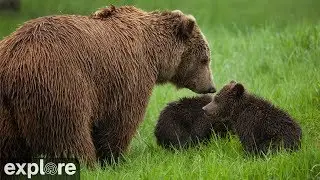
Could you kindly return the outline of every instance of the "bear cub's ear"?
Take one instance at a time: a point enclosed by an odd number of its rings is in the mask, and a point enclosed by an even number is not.
[[[241,97],[244,93],[245,89],[244,91],[244,87],[243,85],[239,83],[235,83],[235,84],[231,86],[231,91],[234,96],[235,94],[235,97]]]
[[[196,20],[195,19],[192,15],[187,15],[183,14],[180,10],[176,10],[171,12],[174,14],[177,14],[179,18],[180,21],[177,23],[179,23],[177,27],[177,35],[183,38],[183,39],[187,39],[191,36],[194,29]]]

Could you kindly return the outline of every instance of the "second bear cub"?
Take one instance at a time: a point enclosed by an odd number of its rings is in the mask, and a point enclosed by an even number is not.
[[[166,148],[184,148],[189,146],[194,145],[200,142],[208,141],[212,135],[213,131],[218,135],[223,136],[227,135],[228,125],[222,122],[216,121],[206,115],[202,107],[206,105],[212,101],[212,97],[208,95],[203,95],[205,96],[183,98],[178,101],[172,102],[167,105],[161,113],[155,130],[155,134],[158,144]]]

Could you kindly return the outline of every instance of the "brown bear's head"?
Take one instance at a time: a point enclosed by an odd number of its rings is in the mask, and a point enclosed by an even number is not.
[[[175,35],[178,40],[183,46],[183,51],[181,55],[179,63],[176,67],[173,75],[170,80],[170,81],[179,88],[187,88],[197,93],[213,93],[216,91],[213,83],[211,70],[210,67],[210,50],[207,42],[196,22],[194,17],[190,15],[186,15],[179,11],[174,11],[171,13],[176,15],[176,21],[172,23],[177,23],[173,26],[175,29]]]
[[[245,90],[243,85],[234,81],[231,81],[230,83],[226,85],[216,94],[211,102],[202,108],[205,112],[208,115],[216,117],[225,118],[231,115],[231,113],[237,104],[238,101],[241,101],[242,97],[244,96]]]

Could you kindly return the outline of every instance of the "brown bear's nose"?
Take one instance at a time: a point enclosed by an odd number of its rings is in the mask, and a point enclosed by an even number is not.
[[[213,87],[210,87],[207,92],[208,93],[215,93],[216,91],[217,90]]]

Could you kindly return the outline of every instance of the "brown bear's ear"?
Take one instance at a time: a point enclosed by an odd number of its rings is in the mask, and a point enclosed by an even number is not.
[[[244,86],[242,84],[238,83],[235,84],[235,85],[231,87],[231,90],[232,94],[236,96],[237,97],[241,97],[243,95],[244,91]]]
[[[185,39],[188,39],[192,34],[193,30],[195,26],[195,19],[194,17],[190,15],[187,16],[183,14],[182,15],[180,18],[180,21],[178,27],[178,32],[177,30],[178,36],[179,36]]]
[[[99,9],[99,10],[89,16],[92,18],[95,19],[104,19],[108,17],[116,10],[115,6],[111,5],[108,7]]]

